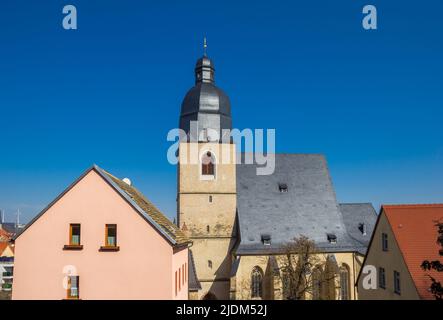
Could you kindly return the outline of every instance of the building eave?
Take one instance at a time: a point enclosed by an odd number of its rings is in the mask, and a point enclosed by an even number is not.
[[[168,241],[173,247],[179,245],[175,239],[174,239],[168,234],[142,209],[130,198],[128,194],[121,189],[100,167],[94,164],[86,170],[72,183],[61,193],[47,206],[32,219],[20,232],[11,239],[14,241],[30,227],[44,214],[56,203],[64,196],[80,181],[88,174],[92,171],[94,171],[118,193],[143,219],[156,229],[164,239]]]

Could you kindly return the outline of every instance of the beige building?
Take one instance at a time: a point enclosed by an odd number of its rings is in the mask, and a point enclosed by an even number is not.
[[[443,204],[425,204],[421,205],[388,205],[382,206],[364,263],[365,268],[358,277],[358,290],[360,299],[400,300],[435,299],[430,290],[431,283],[430,276],[443,283],[443,274],[435,271],[424,271],[420,266],[426,260],[432,261],[440,260],[443,253],[443,243],[439,244],[437,240],[439,234],[437,225],[437,221],[443,222]]]
[[[178,222],[182,229],[193,241],[192,251],[195,258],[193,262],[198,273],[198,279],[202,288],[197,292],[191,291],[190,297],[199,299],[208,293],[214,294],[219,299],[229,299],[230,276],[232,261],[231,253],[237,240],[237,235],[235,229],[236,216],[235,153],[234,144],[220,144],[216,143],[202,144],[194,143],[198,148],[198,153],[205,157],[209,152],[213,158],[222,156],[223,152],[230,153],[231,161],[227,164],[220,164],[215,167],[214,175],[202,175],[200,164],[186,164],[180,163],[179,170],[178,208],[179,208]],[[180,144],[180,159],[184,158],[184,153],[190,150],[191,144]]]
[[[231,108],[228,96],[214,84],[214,63],[205,56],[197,61],[195,72],[195,86],[189,90],[182,103],[180,119],[180,124],[183,134],[179,148],[177,211],[177,223],[193,242],[190,265],[189,285],[190,299],[288,299],[281,263],[283,248],[295,238],[305,236],[314,241],[319,251],[318,258],[322,263],[311,270],[318,280],[312,292],[306,295],[305,299],[357,299],[357,293],[354,285],[376,220],[376,214],[371,204],[338,204],[324,156],[317,154],[275,154],[275,171],[270,175],[257,175],[259,166],[253,154],[236,153],[236,145],[229,136],[228,130],[232,129]],[[252,163],[245,163],[245,155],[252,156]],[[326,284],[319,280],[327,278]]]

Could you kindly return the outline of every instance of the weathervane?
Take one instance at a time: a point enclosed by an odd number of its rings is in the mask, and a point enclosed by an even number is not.
[[[204,51],[204,56],[207,56],[207,40],[205,36],[204,39],[203,47]]]

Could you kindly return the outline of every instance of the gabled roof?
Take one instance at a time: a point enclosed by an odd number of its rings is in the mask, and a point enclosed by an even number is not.
[[[443,222],[443,204],[415,204],[413,205],[383,205],[381,211],[385,214],[393,232],[405,262],[419,294],[422,299],[433,299],[432,294],[428,291],[431,282],[426,274],[429,274],[437,280],[443,283],[443,273],[432,271],[426,272],[422,270],[420,266],[425,259],[431,261],[438,260],[442,261],[442,256],[439,255],[439,250],[443,248],[437,243],[438,229],[435,224],[438,222]]]
[[[87,170],[42,211],[29,223],[26,226],[14,239],[15,240],[23,233],[40,217],[70,190],[91,171],[95,171],[97,173],[116,191],[150,224],[167,240],[173,245],[184,245],[191,242],[190,241],[179,228],[168,219],[142,194],[134,187],[129,185],[102,169],[96,165],[94,165]]]
[[[7,242],[0,242],[0,257],[4,256],[3,255],[3,254],[7,248],[10,248],[11,251],[14,252],[14,250],[12,246]]]
[[[314,241],[319,249],[325,252],[352,252],[361,250],[365,245],[353,239],[348,235],[332,184],[324,155],[318,154],[275,154],[275,172],[271,175],[257,175],[256,170],[259,164],[237,164],[237,207],[241,241],[236,253],[240,255],[245,254],[268,254],[281,252],[281,245],[291,241],[296,237],[303,235]],[[271,237],[271,245],[263,245],[262,240],[263,234]],[[332,234],[336,236],[336,243],[329,243],[327,234]],[[287,190],[280,191],[279,185],[287,185]]]
[[[113,181],[117,185],[115,189],[120,189],[119,192],[124,192],[142,211],[143,216],[146,218],[164,233],[166,233],[168,237],[174,240],[176,244],[180,244],[189,243],[190,241],[180,229],[174,224],[151,203],[142,193],[138,191],[135,187],[131,186],[102,169],[99,169]]]
[[[8,245],[8,243],[6,242],[0,242],[0,256],[2,256],[2,254],[5,249]]]
[[[339,205],[343,218],[344,223],[348,233],[351,238],[362,244],[362,246],[359,251],[361,254],[365,254],[371,238],[377,219],[377,215],[375,210],[371,203],[344,203]],[[361,224],[364,224],[366,234],[364,234],[362,228]]]

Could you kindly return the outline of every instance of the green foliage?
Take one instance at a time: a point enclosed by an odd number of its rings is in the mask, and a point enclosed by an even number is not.
[[[4,283],[3,285],[2,283],[2,288],[5,289],[11,289],[12,288],[12,284],[10,283]]]
[[[439,300],[443,300],[443,288],[442,284],[433,277],[428,275],[431,280],[430,292],[434,295],[435,299]],[[428,271],[434,270],[438,272],[443,272],[443,265],[440,261],[436,260],[432,261],[426,260],[422,262],[421,267],[423,270]],[[443,223],[439,222],[435,224],[438,229],[437,243],[441,245],[442,249],[438,251],[441,256],[443,251]]]

